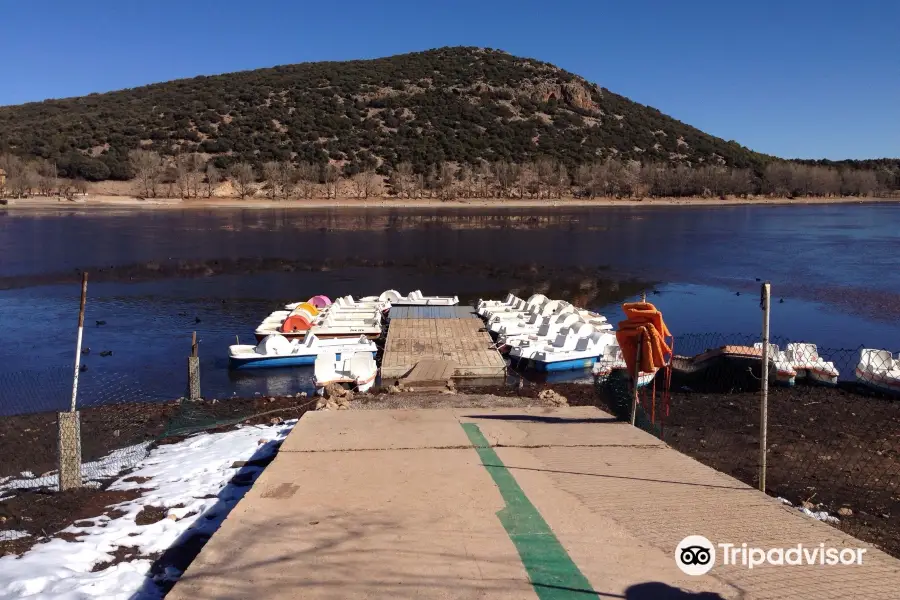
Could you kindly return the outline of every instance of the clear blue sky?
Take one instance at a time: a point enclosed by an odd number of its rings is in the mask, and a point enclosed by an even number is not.
[[[417,1],[203,0],[9,0],[0,13],[0,105],[111,90],[185,77],[299,62],[375,57],[451,45],[487,46],[551,62],[610,89],[725,139],[733,139],[758,151],[786,157],[837,158],[900,157],[900,0],[799,0],[765,1],[650,0],[630,2],[607,0],[421,0]]]

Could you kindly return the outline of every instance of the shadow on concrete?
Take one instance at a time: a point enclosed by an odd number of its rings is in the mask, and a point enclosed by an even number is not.
[[[743,485],[728,486],[724,485],[715,485],[698,483],[656,479],[613,475],[607,474],[557,470],[528,467],[522,467],[504,464],[485,464],[484,466],[488,468],[503,468],[511,470],[533,471],[569,475],[575,475],[613,479],[627,480],[656,483],[660,483],[689,486],[708,488],[720,489],[743,490],[754,491],[753,489]]]
[[[623,422],[614,417],[590,418],[569,418],[537,415],[515,414],[508,415],[486,414],[475,414],[473,415],[463,415],[463,418],[485,420],[493,420],[542,423],[549,424],[599,424],[620,423]]]
[[[627,600],[725,600],[720,594],[712,592],[691,592],[680,589],[661,582],[648,582],[630,586],[626,591],[624,598]]]
[[[227,485],[217,494],[218,500],[214,505],[196,519],[195,523],[187,530],[168,548],[160,555],[151,557],[153,562],[141,588],[131,596],[131,600],[155,600],[167,594],[178,579],[200,552],[231,511],[249,490],[264,468],[274,460],[283,440],[273,440],[259,446],[252,456],[232,477]]]

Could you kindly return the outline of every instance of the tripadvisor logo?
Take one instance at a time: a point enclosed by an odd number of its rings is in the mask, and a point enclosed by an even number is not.
[[[799,544],[789,547],[763,548],[751,547],[746,544],[723,543],[715,544],[703,536],[692,535],[683,539],[675,549],[675,560],[677,565],[686,575],[702,575],[708,573],[716,563],[717,551],[722,565],[744,567],[750,569],[763,565],[788,566],[811,565],[833,566],[838,565],[862,565],[866,548],[844,548],[826,547],[824,543],[814,546],[806,546]]]
[[[705,536],[692,535],[683,539],[676,548],[675,555],[676,564],[685,574],[698,576],[705,574],[711,570],[715,563],[716,550],[714,546]]]

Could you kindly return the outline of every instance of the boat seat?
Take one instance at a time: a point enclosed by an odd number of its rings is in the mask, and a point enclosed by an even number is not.
[[[861,352],[860,365],[864,366],[871,370],[892,370],[895,362],[893,356],[890,352],[885,350],[863,349]]]
[[[589,343],[590,339],[587,337],[581,337],[576,341],[575,351],[582,352],[587,350]]]

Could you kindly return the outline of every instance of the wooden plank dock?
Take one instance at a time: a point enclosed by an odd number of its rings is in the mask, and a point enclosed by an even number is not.
[[[473,307],[452,306],[448,307],[427,306],[423,307],[400,307],[392,309],[381,367],[382,379],[398,379],[410,373],[419,362],[426,360],[448,362],[453,366],[452,379],[471,378],[500,378],[506,375],[506,365],[504,359],[496,349],[489,333],[485,330],[483,322],[475,315]]]

